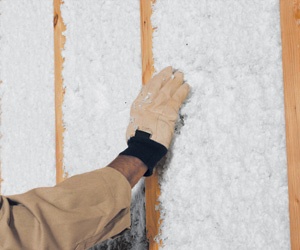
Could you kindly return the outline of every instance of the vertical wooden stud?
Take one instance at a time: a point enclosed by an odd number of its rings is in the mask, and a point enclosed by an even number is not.
[[[155,237],[159,234],[159,230],[161,222],[160,217],[160,213],[158,209],[159,203],[158,199],[160,195],[160,190],[158,180],[158,175],[156,170],[151,177],[146,178],[145,183],[146,212],[146,223],[147,237],[149,241],[149,249],[154,250],[158,249],[162,242],[156,242]],[[142,81],[145,85],[151,78],[154,71],[154,63],[152,49],[152,38],[153,28],[151,24],[152,5],[156,1],[152,0],[140,0],[141,24],[141,36],[142,58]]]
[[[55,112],[56,146],[56,182],[58,183],[64,180],[65,175],[63,165],[63,131],[64,133],[63,118],[62,107],[64,95],[64,91],[62,73],[64,59],[63,58],[61,52],[64,48],[65,38],[62,33],[64,32],[66,28],[62,19],[61,13],[60,9],[62,2],[61,0],[54,0],[54,21],[53,19],[54,27],[54,46],[55,68]]]
[[[142,59],[142,83],[145,84],[150,80],[154,72],[154,64],[152,48],[152,36],[153,30],[151,22],[152,6],[153,3],[154,5],[155,0],[140,0],[141,24],[141,37]]]
[[[282,51],[284,85],[285,107],[286,131],[287,160],[288,162],[288,178],[289,200],[290,226],[291,248],[293,250],[300,250],[300,0],[280,0],[281,18]]]
[[[2,193],[1,185],[3,180],[2,177],[2,163],[0,159],[0,196]],[[0,102],[0,127],[2,123],[2,121],[1,117],[2,115],[2,106]],[[1,81],[0,79],[0,86],[3,82],[2,79]],[[0,132],[0,139],[2,138],[2,134]],[[2,150],[2,147],[0,147],[0,154]],[[1,102],[1,98],[0,100]]]

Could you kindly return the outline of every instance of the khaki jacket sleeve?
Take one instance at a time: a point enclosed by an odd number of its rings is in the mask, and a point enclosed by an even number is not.
[[[10,249],[14,250],[23,249],[37,250],[48,249],[71,250],[87,249],[98,243],[114,236],[118,234],[130,226],[130,216],[131,188],[125,177],[120,173],[114,169],[108,167],[79,175],[74,176],[59,184],[54,187],[38,188],[20,195],[8,196],[0,196],[1,207],[0,214],[0,249]]]

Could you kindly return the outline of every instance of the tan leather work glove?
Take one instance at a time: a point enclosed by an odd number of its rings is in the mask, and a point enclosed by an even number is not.
[[[175,123],[178,117],[179,109],[189,93],[189,85],[186,83],[183,84],[183,73],[178,71],[173,74],[171,65],[156,75],[145,85],[132,105],[130,115],[130,122],[127,131],[126,136],[128,140],[135,135],[136,130],[144,131],[150,134],[150,139],[164,145],[168,150],[174,133]]]
[[[167,152],[171,142],[174,133],[175,123],[178,117],[179,109],[189,93],[189,85],[185,83],[183,85],[183,74],[180,72],[176,72],[173,76],[172,67],[167,67],[158,74],[153,77],[142,89],[138,96],[132,105],[130,115],[130,122],[126,133],[128,148],[119,154],[137,157],[147,166],[148,170],[145,174],[146,177],[152,175],[153,170],[157,163]]]

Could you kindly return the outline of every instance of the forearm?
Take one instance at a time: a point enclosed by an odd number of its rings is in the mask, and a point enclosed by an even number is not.
[[[132,187],[134,187],[141,177],[145,174],[147,170],[147,166],[139,159],[135,157],[131,156],[124,155],[120,155],[107,166],[115,169],[124,175]]]

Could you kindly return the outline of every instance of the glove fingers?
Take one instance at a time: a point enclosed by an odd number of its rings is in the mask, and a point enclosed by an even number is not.
[[[183,73],[178,71],[174,74],[174,78],[172,80],[172,78],[165,84],[161,90],[166,96],[171,97],[173,97],[172,96],[182,84],[183,80]]]
[[[172,98],[178,106],[177,105],[178,110],[186,98],[190,90],[190,86],[186,83],[185,83],[180,86],[172,97]]]
[[[157,74],[150,80],[147,83],[144,89],[143,94],[143,95],[147,95],[148,93],[153,96],[157,94],[158,92],[171,77],[172,75],[172,67],[170,66],[165,68]]]

